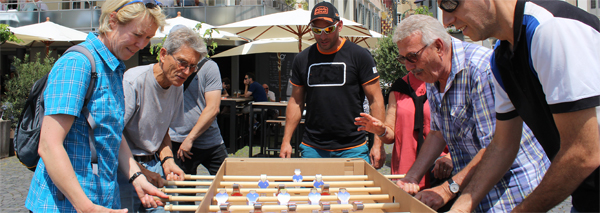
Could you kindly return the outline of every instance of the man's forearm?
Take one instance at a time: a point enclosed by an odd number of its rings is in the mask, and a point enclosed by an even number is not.
[[[172,146],[170,137],[167,130],[164,137],[158,150],[160,160],[162,161],[165,157],[172,157],[174,156],[171,148]]]
[[[492,188],[503,176],[513,163],[519,149],[522,125],[522,120],[519,118],[515,118],[508,121],[496,121],[496,126],[495,137],[485,150],[485,153],[478,153],[477,158],[480,158],[477,168],[471,169],[468,173],[468,185],[462,184],[461,196],[456,201],[451,209],[466,212],[471,212],[477,207],[479,203],[489,192]]]
[[[599,138],[597,119],[594,108],[587,109],[568,113],[555,114],[554,117],[557,128],[560,132],[561,146],[559,151],[553,160],[543,179],[538,186],[520,205],[515,208],[516,212],[523,211],[547,211],[567,198],[583,181],[587,177],[600,165],[600,149],[598,144]]]
[[[193,141],[197,139],[201,135],[209,128],[215,119],[218,113],[218,107],[210,107],[212,108],[206,107],[202,112],[196,123],[186,138],[186,140],[190,140]]]
[[[284,131],[284,135],[282,141],[284,143],[285,143],[289,144],[294,133],[301,119],[302,115],[302,111],[301,107],[297,104],[293,102],[293,105],[289,105],[292,104],[290,102],[286,108],[286,123]]]
[[[406,177],[415,181],[419,182],[440,154],[442,152],[446,145],[445,141],[440,131],[430,131],[430,132],[425,140],[419,153],[415,161],[407,173]]]

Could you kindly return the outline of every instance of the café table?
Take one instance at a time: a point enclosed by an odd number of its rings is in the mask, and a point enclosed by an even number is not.
[[[239,147],[236,146],[236,142],[237,138],[236,135],[237,131],[236,118],[237,118],[236,113],[236,106],[245,104],[252,100],[252,98],[239,97],[239,98],[222,97],[221,100],[221,106],[229,106],[229,143],[227,150],[228,153],[235,153]]]
[[[267,132],[265,124],[266,110],[271,109],[279,110],[279,111],[284,114],[287,106],[287,101],[280,102],[256,102],[250,103],[250,118],[254,118],[254,109],[260,109],[260,116],[259,120],[262,131],[259,142],[261,145],[260,152],[263,156],[265,153],[265,147],[262,146],[265,144],[265,136]],[[252,138],[254,137],[249,137],[249,157],[252,157]],[[253,119],[250,119],[249,131],[252,132],[253,130],[253,124],[252,126]]]

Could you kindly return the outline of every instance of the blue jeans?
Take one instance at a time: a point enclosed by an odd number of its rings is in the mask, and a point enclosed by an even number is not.
[[[363,158],[366,162],[370,164],[369,149],[367,144],[354,148],[346,150],[336,151],[328,151],[320,149],[307,146],[301,143],[299,147],[300,148],[301,154],[303,158]]]
[[[118,179],[120,193],[121,199],[121,208],[126,208],[130,211],[127,212],[154,212],[156,213],[165,212],[163,207],[160,206],[156,208],[145,208],[142,204],[132,184],[128,182],[129,180],[128,175],[123,174],[119,169],[117,180]],[[160,174],[162,178],[166,178],[163,172],[163,170],[160,160],[156,159],[146,162],[140,164],[150,171]]]

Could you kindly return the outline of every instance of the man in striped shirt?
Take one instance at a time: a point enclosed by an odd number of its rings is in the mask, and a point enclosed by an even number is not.
[[[494,88],[489,58],[492,53],[490,49],[456,39],[447,34],[442,24],[432,17],[421,15],[413,15],[400,23],[393,37],[399,48],[399,61],[419,79],[427,82],[427,95],[431,111],[431,130],[420,151],[415,162],[404,178],[398,181],[398,185],[411,194],[416,193],[415,197],[434,209],[438,209],[457,197],[461,190],[470,183],[473,171],[478,165],[483,154],[494,136],[495,123]],[[476,207],[476,212],[509,212],[523,200],[540,182],[550,163],[543,150],[527,126],[523,126],[523,133],[518,151],[509,171],[499,180]],[[447,145],[451,154],[454,168],[452,172],[453,176],[445,183],[436,187],[418,192],[418,182]]]
[[[474,182],[464,190],[470,195],[460,197],[453,208],[458,211],[471,211],[483,196],[510,166],[519,144],[517,138],[521,136],[520,128],[523,121],[529,126],[551,160],[552,164],[540,185],[514,211],[519,212],[546,212],[572,194],[573,211],[599,212],[599,193],[600,137],[598,116],[600,101],[600,21],[597,17],[563,1],[535,0],[531,1],[519,0],[498,0],[494,1],[472,0],[468,1],[448,0],[438,0],[440,7],[444,12],[444,25],[454,25],[474,40],[479,40],[494,37],[500,39],[491,58],[492,69],[496,86],[496,105],[497,119],[496,136],[490,145],[474,175]]]

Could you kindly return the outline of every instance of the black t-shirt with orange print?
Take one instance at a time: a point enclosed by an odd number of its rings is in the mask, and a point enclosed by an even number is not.
[[[362,86],[379,78],[373,58],[367,50],[355,44],[344,39],[340,48],[335,51],[328,53],[321,52],[315,44],[298,54],[294,60],[290,82],[295,86],[304,87],[306,108],[305,129],[302,142],[306,145],[325,150],[332,151],[349,149],[364,144],[366,140],[366,132],[357,130],[358,126],[354,125],[354,118],[359,116],[363,109],[363,103],[365,99],[365,93]]]

